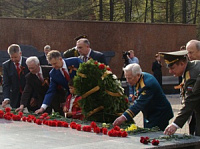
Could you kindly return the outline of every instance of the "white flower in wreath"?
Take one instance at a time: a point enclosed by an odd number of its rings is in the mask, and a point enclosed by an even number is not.
[[[116,80],[117,78],[118,77],[114,74],[113,73],[112,78]]]

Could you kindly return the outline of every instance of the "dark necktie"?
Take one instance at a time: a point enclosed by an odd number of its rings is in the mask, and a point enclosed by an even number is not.
[[[19,82],[20,80],[20,74],[21,70],[19,66],[19,63],[15,63],[18,76]],[[22,88],[20,84],[19,89],[21,94],[22,92]]]
[[[62,70],[64,74],[64,75],[68,82],[70,79],[70,77],[66,70],[63,68],[62,69]]]
[[[20,77],[20,70],[19,63],[15,63],[18,76],[19,79]]]
[[[41,82],[42,82],[43,84],[44,80],[41,73],[38,73],[38,77]]]
[[[83,56],[83,62],[87,62],[87,57],[85,56]]]

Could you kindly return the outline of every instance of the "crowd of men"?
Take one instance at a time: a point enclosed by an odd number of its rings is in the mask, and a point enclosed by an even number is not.
[[[86,62],[91,58],[107,65],[105,57],[103,53],[91,49],[89,40],[86,38],[81,38],[77,40],[75,49],[79,56],[78,57],[62,58],[61,53],[56,50],[51,50],[51,47],[47,45],[44,49],[44,55],[38,58],[34,56],[27,58],[23,57],[19,44],[13,44],[8,47],[8,52],[10,59],[3,63],[3,98],[2,107],[6,107],[8,103],[12,108],[16,108],[16,111],[22,111],[26,107],[31,111],[35,111],[36,114],[46,112],[51,113],[52,109],[53,109],[63,115],[63,111],[62,108],[67,96],[69,93],[69,89],[68,82],[73,79],[76,74],[76,71],[81,63]],[[130,51],[130,55],[128,55],[129,63],[125,68],[123,68],[125,78],[133,92],[132,93],[133,105],[114,121],[112,125],[121,125],[124,121],[131,120],[141,111],[143,113],[144,125],[145,128],[151,128],[157,126],[167,135],[173,135],[178,128],[182,128],[191,115],[196,119],[193,132],[191,134],[200,136],[200,128],[198,127],[200,123],[200,110],[199,112],[200,101],[200,41],[192,40],[186,44],[186,50],[170,52],[162,52],[158,53],[164,58],[170,73],[176,76],[181,76],[183,81],[181,85],[182,107],[180,111],[172,124],[169,124],[169,120],[174,117],[171,105],[167,99],[163,91],[161,86],[154,76],[146,72],[142,72],[138,59],[134,55],[134,51]],[[137,62],[132,63],[133,60]]]

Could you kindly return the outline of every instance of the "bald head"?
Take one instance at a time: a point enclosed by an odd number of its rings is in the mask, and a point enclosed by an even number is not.
[[[186,49],[188,52],[188,56],[189,60],[200,60],[200,41],[196,40],[190,40],[186,45]]]

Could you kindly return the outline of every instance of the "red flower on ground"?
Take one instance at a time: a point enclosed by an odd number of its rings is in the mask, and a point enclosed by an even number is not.
[[[79,124],[76,125],[76,130],[81,131],[81,125]]]
[[[97,126],[97,125],[93,120],[90,125],[92,128],[96,128]]]
[[[35,123],[39,125],[43,124],[41,123],[43,122],[39,119],[36,119]]]
[[[23,112],[19,112],[18,115],[20,115],[22,117],[23,116]]]
[[[104,135],[108,135],[107,134],[108,129],[106,128],[102,128],[102,132]]]
[[[100,132],[100,128],[98,127],[95,128],[95,133],[99,134]]]
[[[141,137],[140,140],[140,142],[144,144],[148,144],[149,142],[149,137]]]
[[[62,125],[64,127],[68,127],[68,123],[67,122],[63,122]]]
[[[6,112],[10,112],[11,110],[11,108],[10,107],[6,107],[5,110]]]
[[[153,139],[152,141],[152,145],[158,145],[159,144],[159,140]]]
[[[22,116],[22,121],[26,122],[27,118],[24,116],[23,118]]]
[[[121,133],[121,137],[127,137],[128,135],[129,134],[125,131],[122,131]]]
[[[114,130],[119,131],[120,131],[120,127],[119,126],[115,126],[114,129]]]
[[[70,126],[72,129],[76,129],[76,125],[78,125],[74,122],[72,122],[71,121]]]

